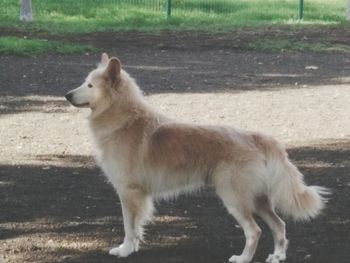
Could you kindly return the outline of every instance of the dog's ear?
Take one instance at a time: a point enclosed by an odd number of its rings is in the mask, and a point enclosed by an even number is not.
[[[105,72],[108,78],[112,80],[112,82],[114,82],[120,79],[121,67],[121,63],[118,58],[114,57],[109,60],[108,65]]]
[[[102,53],[101,58],[101,60],[100,65],[103,66],[107,66],[108,62],[109,62],[109,58],[107,53]]]

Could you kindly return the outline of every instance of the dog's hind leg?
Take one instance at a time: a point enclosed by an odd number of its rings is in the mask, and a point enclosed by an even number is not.
[[[234,255],[229,259],[229,262],[236,263],[249,263],[252,259],[256,250],[257,245],[261,234],[261,230],[253,218],[252,214],[245,214],[238,210],[234,208],[229,208],[229,212],[233,215],[243,230],[245,235],[246,241],[244,249],[241,255],[238,256]]]
[[[129,188],[121,193],[120,194],[120,198],[122,206],[122,210],[124,227],[125,235],[123,243],[119,246],[110,250],[108,254],[115,255],[121,257],[125,257],[129,255],[134,252],[138,251],[139,247],[139,243],[143,240],[143,225],[151,218],[153,210],[153,202],[151,197],[146,194],[139,188],[135,187],[136,188]]]
[[[242,206],[237,199],[233,196],[232,192],[226,193],[217,193],[221,198],[229,213],[235,218],[238,223],[243,229],[246,240],[245,246],[243,251],[241,255],[233,255],[229,260],[229,262],[236,263],[249,263],[252,259],[256,250],[257,245],[261,234],[261,230],[254,220],[252,212],[251,212]]]
[[[274,253],[269,255],[265,262],[272,263],[278,263],[286,259],[286,253],[288,242],[286,238],[286,234],[285,225],[284,221],[276,214],[267,197],[263,196],[256,199],[256,212],[263,220],[269,227],[272,233],[274,241]]]

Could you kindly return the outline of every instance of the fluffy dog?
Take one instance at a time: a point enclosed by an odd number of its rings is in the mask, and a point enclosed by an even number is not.
[[[152,215],[154,199],[178,195],[179,193],[206,186],[213,188],[229,212],[237,221],[244,231],[246,242],[242,255],[233,255],[228,261],[238,263],[247,263],[251,261],[255,252],[261,232],[253,217],[254,214],[260,216],[271,229],[274,241],[274,253],[268,256],[266,262],[277,263],[286,259],[287,240],[285,233],[285,224],[276,213],[275,209],[295,219],[307,220],[318,215],[325,203],[324,195],[328,193],[327,188],[305,185],[302,174],[290,161],[284,148],[273,138],[256,132],[246,131],[229,127],[209,126],[201,126],[177,122],[159,114],[148,105],[135,81],[122,69],[120,61],[116,57],[110,58],[104,52],[99,67],[92,71],[81,86],[69,92],[66,97],[74,106],[91,108],[89,123],[97,153],[97,159],[104,172],[117,191],[121,201],[125,235],[123,243],[119,246],[110,250],[110,254],[125,257],[139,249],[139,243],[143,236],[143,226]]]

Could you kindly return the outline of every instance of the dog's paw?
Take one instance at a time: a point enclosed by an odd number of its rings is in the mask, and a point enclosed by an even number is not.
[[[126,244],[124,243],[119,246],[114,248],[109,251],[109,254],[115,256],[122,257],[126,257],[128,256],[135,251],[134,247],[130,244]]]
[[[283,262],[286,258],[287,257],[283,255],[271,254],[270,254],[266,260],[265,262],[268,263],[278,263]]]
[[[241,256],[239,256],[233,255],[229,260],[229,262],[234,263],[250,263],[248,262],[250,261],[245,258]]]

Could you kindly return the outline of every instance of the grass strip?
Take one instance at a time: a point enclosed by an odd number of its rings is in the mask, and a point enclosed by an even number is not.
[[[0,37],[0,54],[10,55],[29,56],[34,56],[41,55],[49,53],[64,54],[77,54],[96,50],[92,46],[71,44],[61,42],[57,41],[52,41],[41,39],[34,39],[22,38],[9,36]]]

